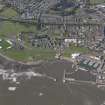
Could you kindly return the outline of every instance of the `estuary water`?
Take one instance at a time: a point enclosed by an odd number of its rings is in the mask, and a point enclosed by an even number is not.
[[[0,105],[101,105],[101,104],[105,99],[105,92],[99,89],[95,86],[88,85],[84,84],[77,84],[63,83],[62,80],[64,70],[71,70],[72,72],[71,64],[70,62],[64,61],[54,61],[50,62],[44,63],[41,65],[36,67],[35,70],[36,71],[45,75],[46,76],[40,77],[32,77],[31,79],[27,79],[21,78],[20,84],[16,85],[13,84],[5,80],[0,79]],[[9,92],[8,87],[16,86],[16,90],[14,91],[10,91]]]

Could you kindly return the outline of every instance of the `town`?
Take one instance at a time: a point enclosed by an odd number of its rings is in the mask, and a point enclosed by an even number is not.
[[[0,104],[3,105],[65,105],[105,105],[105,42],[105,0],[0,0],[0,86]]]

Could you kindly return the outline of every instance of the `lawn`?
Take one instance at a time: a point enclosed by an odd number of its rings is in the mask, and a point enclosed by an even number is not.
[[[36,48],[32,47],[34,48],[32,48],[31,49],[27,44],[25,45],[29,47],[29,48],[25,48],[24,50],[18,50],[11,48],[13,49],[1,49],[0,52],[5,55],[13,59],[21,61],[26,61],[41,60],[51,60],[55,58],[55,51],[52,49]],[[5,22],[0,22],[0,38],[8,38],[10,36],[11,39],[11,36],[16,36],[21,32],[36,32],[34,33],[38,32],[35,25],[22,24],[17,22],[16,23],[7,21],[3,21]],[[2,44],[6,46],[8,45]]]
[[[23,24],[18,23],[14,23],[7,21],[3,22],[2,21],[0,28],[0,36],[4,36],[3,35],[7,36],[12,34],[16,35],[21,32],[23,31],[24,32],[31,32],[29,31],[34,32],[36,32],[36,26],[32,25],[26,25],[26,26]]]
[[[16,17],[18,14],[14,9],[10,8],[4,8],[3,11],[0,12],[0,16],[3,16],[9,18]]]
[[[90,0],[91,4],[96,4],[105,3],[105,0]],[[69,1],[80,1],[78,0],[66,0]],[[85,1],[87,0],[84,0]],[[82,0],[82,1],[83,1],[83,0]]]
[[[36,32],[36,26],[34,25],[28,25],[21,23],[16,22],[16,23],[8,21],[0,21],[0,36],[4,36],[5,35],[6,36],[7,34],[7,36],[12,34],[13,36],[13,34],[16,35],[21,32],[23,31],[24,32],[31,32],[29,31],[34,32]],[[12,8],[5,7],[3,10],[3,11],[0,12],[0,16],[4,16],[8,18],[15,17],[19,14]]]
[[[20,61],[31,61],[36,60],[34,61],[39,60],[53,60],[55,57],[55,51],[52,49],[38,48],[34,48],[30,50],[28,49],[22,50],[18,50],[18,51],[14,49],[2,51],[0,52],[7,56],[13,59]]]
[[[105,3],[105,0],[90,0],[91,4],[96,4]]]
[[[77,47],[73,45],[69,46],[71,47],[65,49],[64,54],[65,57],[71,57],[71,54],[76,53],[88,53],[89,51],[89,49],[87,48],[81,47]]]
[[[0,49],[0,52],[5,55],[13,59],[21,61],[26,61],[41,60],[51,60],[55,58],[55,51],[52,49],[36,48],[32,47],[34,48],[30,48],[28,45],[29,48],[25,48],[24,50],[18,50],[11,48],[13,49]],[[21,32],[35,32],[36,34],[37,30],[35,25],[30,25],[22,24],[17,22],[17,23],[6,21],[4,22],[0,22],[0,38],[8,38],[10,36],[11,39],[11,36],[16,36]],[[2,42],[2,46],[8,46],[7,43],[3,44]]]

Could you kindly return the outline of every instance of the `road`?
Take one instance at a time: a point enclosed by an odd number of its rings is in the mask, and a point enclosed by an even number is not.
[[[49,16],[44,15],[46,16],[39,17],[39,19],[28,19],[18,18],[9,18],[0,16],[0,20],[3,21],[19,22],[21,23],[36,24],[41,23],[39,24],[50,25],[64,25],[65,22],[66,25],[73,26],[84,26],[82,25],[87,26],[101,26],[105,23],[96,22],[98,23],[94,22],[72,22],[70,17],[70,19],[66,19],[66,17],[64,21],[63,21],[62,17],[58,17],[54,16],[54,18],[52,14],[52,17],[48,15]],[[41,21],[39,22],[38,20],[39,20]]]

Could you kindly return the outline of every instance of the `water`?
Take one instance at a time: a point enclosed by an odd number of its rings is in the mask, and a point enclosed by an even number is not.
[[[68,70],[70,70],[71,66],[70,62],[64,61],[56,61],[52,62],[48,62],[36,67],[35,68],[34,70],[47,75],[51,77],[56,78],[56,81],[53,81],[53,79],[48,78],[44,76],[42,77],[33,77],[30,79],[21,79],[20,84],[16,85],[17,87],[15,91],[9,91],[8,88],[10,86],[14,86],[14,84],[12,84],[5,80],[6,81],[1,80],[0,83],[0,105],[101,105],[101,104],[105,99],[105,92],[99,89],[94,86],[88,85],[81,85],[75,84],[75,85],[67,83],[66,84],[62,82],[62,76],[65,69]]]

